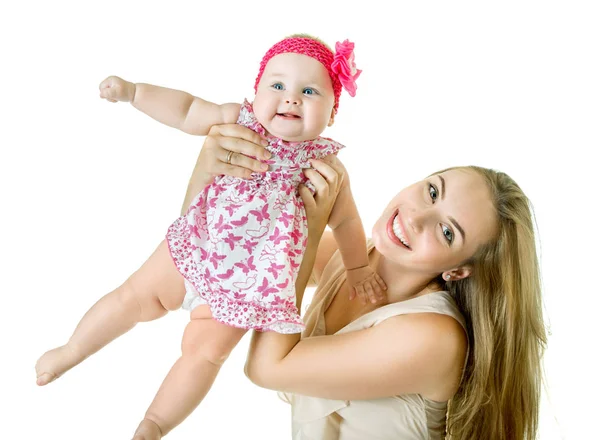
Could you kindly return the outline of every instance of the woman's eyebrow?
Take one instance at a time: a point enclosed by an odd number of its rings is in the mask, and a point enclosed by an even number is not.
[[[463,228],[460,225],[453,217],[449,216],[449,219],[460,233],[462,237],[462,241],[465,242],[466,238],[466,235]],[[442,176],[438,174],[437,176],[438,176],[441,182],[441,191],[440,196],[442,200],[444,200],[446,189],[446,184],[445,180]]]
[[[440,174],[436,175],[438,176],[441,182],[441,191],[440,196],[442,200],[444,200],[445,194],[445,180]]]
[[[453,217],[449,216],[448,218],[459,231],[460,232],[462,237],[462,241],[465,242],[466,238],[465,233],[463,229],[460,225]]]

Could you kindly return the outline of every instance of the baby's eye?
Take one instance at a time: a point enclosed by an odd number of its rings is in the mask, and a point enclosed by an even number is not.
[[[276,90],[284,90],[284,87],[282,83],[275,83],[271,86]]]
[[[308,87],[303,89],[303,94],[308,95],[318,94],[318,93],[315,89]]]

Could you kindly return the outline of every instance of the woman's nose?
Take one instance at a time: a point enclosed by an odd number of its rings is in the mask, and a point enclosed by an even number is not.
[[[421,210],[421,211],[414,209],[407,213],[406,220],[406,226],[411,232],[418,233],[422,230],[426,220],[426,213]]]

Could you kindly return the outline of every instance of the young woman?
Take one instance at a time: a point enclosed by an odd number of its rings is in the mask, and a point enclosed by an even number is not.
[[[330,163],[314,162],[307,174],[317,189],[315,197],[303,191],[309,226],[309,240],[297,283],[297,307],[311,273],[318,287],[305,317],[307,328],[302,336],[255,332],[246,367],[246,373],[257,385],[281,391],[292,407],[293,439],[440,439],[447,433],[450,439],[535,439],[537,428],[541,378],[541,357],[547,340],[542,315],[539,270],[529,201],[517,184],[506,174],[477,167],[461,167],[438,172],[402,190],[387,206],[373,228],[368,262],[387,284],[387,299],[376,304],[350,301],[342,261],[330,232],[322,235],[336,196],[350,190],[342,164],[334,160]],[[257,165],[244,155],[237,154],[234,165],[225,166],[218,161],[223,149],[253,155],[259,150],[251,133],[235,126],[216,127],[207,141],[196,170],[197,179],[191,181],[190,188],[215,173],[237,173]]]

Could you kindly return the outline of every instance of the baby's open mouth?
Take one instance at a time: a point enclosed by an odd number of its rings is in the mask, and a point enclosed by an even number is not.
[[[289,113],[277,113],[277,116],[285,118],[294,119],[300,119],[302,118],[298,115],[293,114]]]

